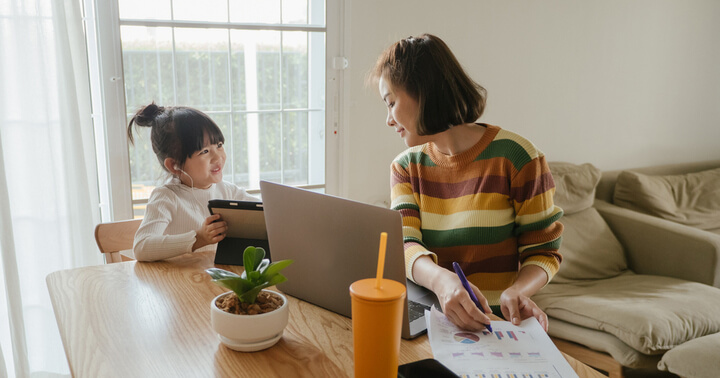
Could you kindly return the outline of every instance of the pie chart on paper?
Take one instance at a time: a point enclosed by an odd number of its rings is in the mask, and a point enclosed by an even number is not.
[[[479,341],[479,337],[476,334],[472,333],[460,332],[462,333],[456,333],[454,334],[454,338],[457,342],[465,344],[471,344],[475,343]]]

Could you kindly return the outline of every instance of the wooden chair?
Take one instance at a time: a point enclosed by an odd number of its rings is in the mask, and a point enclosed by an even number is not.
[[[98,224],[95,229],[95,239],[101,253],[105,254],[105,263],[112,263],[133,260],[121,254],[120,251],[132,249],[135,234],[141,223],[142,219],[133,219],[114,222],[102,223]]]

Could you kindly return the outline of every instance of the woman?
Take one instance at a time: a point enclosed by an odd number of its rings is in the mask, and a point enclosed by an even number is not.
[[[491,319],[476,307],[451,267],[455,260],[462,267],[485,313],[493,312],[517,325],[524,319],[534,316],[547,331],[547,315],[529,298],[550,281],[559,268],[562,256],[558,253],[563,226],[558,221],[563,211],[553,204],[554,183],[543,154],[529,140],[499,127],[475,122],[483,113],[486,95],[485,89],[469,78],[445,43],[436,36],[424,34],[404,39],[387,48],[379,58],[370,76],[378,82],[381,97],[388,107],[387,125],[394,128],[409,148],[395,159],[391,166],[392,208],[402,213],[407,278],[435,292],[446,316],[459,327],[470,330],[482,330]]]

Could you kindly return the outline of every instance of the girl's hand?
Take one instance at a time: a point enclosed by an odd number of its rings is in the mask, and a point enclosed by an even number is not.
[[[548,319],[546,314],[528,297],[521,294],[515,287],[510,287],[503,292],[500,299],[501,305],[501,310],[506,320],[510,321],[515,325],[519,325],[522,320],[532,317],[535,317],[546,332],[548,328]]]
[[[450,321],[461,328],[472,331],[478,331],[486,328],[485,324],[490,324],[490,319],[486,314],[492,312],[486,299],[477,287],[470,282],[470,285],[473,290],[485,313],[478,309],[467,292],[456,274],[446,269],[442,269],[443,272],[439,274],[433,285],[433,290],[437,296],[444,313]]]
[[[193,245],[193,251],[204,246],[217,243],[225,238],[227,229],[227,222],[221,220],[221,214],[214,214],[204,220],[201,229],[196,231],[196,241]]]

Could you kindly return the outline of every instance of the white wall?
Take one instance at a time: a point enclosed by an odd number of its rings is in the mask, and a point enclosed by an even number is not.
[[[389,202],[389,163],[406,146],[385,123],[386,110],[375,88],[365,88],[364,79],[380,52],[391,43],[408,36],[428,32],[444,39],[472,77],[489,91],[488,106],[480,121],[497,125],[519,133],[533,141],[552,161],[590,162],[602,169],[616,169],[720,158],[720,0],[612,0],[606,1],[546,0],[444,0],[345,0],[344,41],[350,64],[345,73],[344,117],[340,136],[343,140],[341,195],[364,202],[380,204]]]

